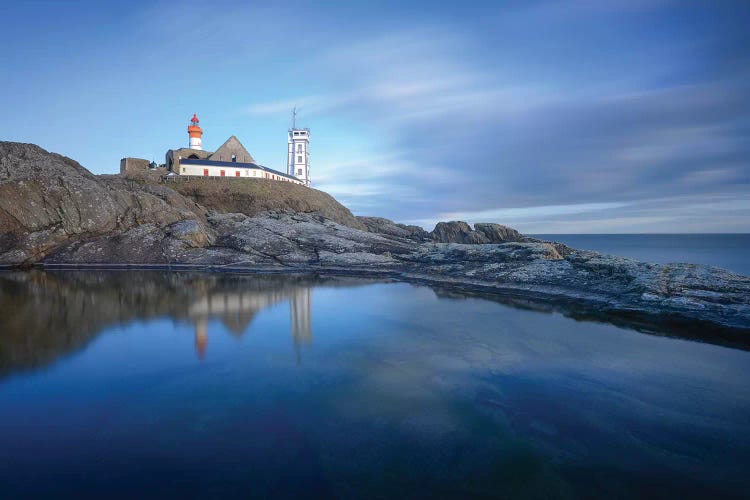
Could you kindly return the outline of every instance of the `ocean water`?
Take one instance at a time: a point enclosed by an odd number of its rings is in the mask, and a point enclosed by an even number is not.
[[[707,264],[723,268],[750,277],[750,234],[568,234],[544,234],[532,236],[542,239],[561,242],[575,248],[591,250],[656,263],[686,263]]]
[[[743,498],[750,489],[750,390],[750,351],[642,333],[602,322],[576,321],[541,305],[510,306],[487,297],[468,297],[422,286],[357,279],[118,271],[114,272],[0,273],[0,497],[7,498],[467,498]]]

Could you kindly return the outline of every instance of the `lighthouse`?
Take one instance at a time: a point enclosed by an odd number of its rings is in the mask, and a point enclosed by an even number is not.
[[[191,120],[191,124],[188,126],[189,142],[189,148],[196,150],[202,150],[202,136],[203,132],[201,128],[198,124],[199,120],[196,114],[194,114]]]
[[[288,153],[287,174],[295,177],[301,181],[308,187],[311,185],[310,172],[309,149],[310,139],[310,132],[309,128],[297,128],[296,123],[296,108],[293,109],[292,127],[288,131]]]

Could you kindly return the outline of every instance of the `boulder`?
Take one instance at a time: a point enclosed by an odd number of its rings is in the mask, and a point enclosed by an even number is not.
[[[357,219],[364,225],[365,229],[369,232],[410,239],[416,241],[422,242],[431,240],[430,234],[421,227],[413,225],[406,225],[394,222],[385,218],[377,217],[357,216]]]
[[[495,223],[476,223],[473,230],[468,223],[461,221],[453,221],[449,222],[439,222],[430,234],[433,241],[445,243],[482,244],[495,244],[518,241],[522,241],[524,238],[517,230]]]
[[[489,243],[502,243],[514,241],[519,241],[522,239],[522,235],[516,230],[496,223],[477,223],[473,226],[475,231],[484,235],[487,239]]]
[[[490,242],[488,238],[482,233],[473,230],[466,222],[460,221],[452,221],[448,222],[439,222],[431,234],[433,241],[444,243],[484,244]]]

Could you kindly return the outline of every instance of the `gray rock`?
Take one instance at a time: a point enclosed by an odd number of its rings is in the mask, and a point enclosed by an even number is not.
[[[491,223],[477,223],[473,226],[475,231],[483,234],[489,243],[501,243],[513,241],[519,241],[522,239],[522,235],[516,230],[499,224]]]
[[[513,241],[521,241],[524,237],[516,230],[499,224],[491,223],[476,223],[473,230],[466,222],[460,221],[452,221],[450,222],[439,222],[431,234],[432,239],[437,242],[448,243],[482,244],[493,243],[503,243]]]
[[[413,225],[407,225],[396,223],[388,219],[379,217],[375,217],[357,216],[357,218],[364,226],[366,230],[370,232],[422,242],[431,240],[431,235],[421,227]]]
[[[212,243],[215,239],[214,235],[210,233],[202,223],[196,220],[186,220],[172,224],[166,228],[166,234],[186,243],[192,247],[205,247]]]
[[[475,231],[465,222],[461,221],[451,221],[449,222],[439,222],[431,233],[432,239],[437,242],[448,243],[483,244],[490,243],[489,239],[483,233]]]
[[[191,200],[163,187],[148,186],[118,178],[95,176],[71,159],[47,152],[35,145],[4,142],[0,142],[0,264],[28,264],[41,260],[66,245],[104,235],[117,235],[141,225],[153,225],[159,229],[183,220],[202,220],[206,212]]]
[[[309,264],[316,264],[322,261],[333,262],[332,255],[358,254],[353,263],[367,261],[361,254],[369,254],[373,256],[368,261],[382,263],[385,256],[389,262],[391,255],[405,254],[413,251],[415,243],[404,240],[388,238],[384,236],[354,229],[315,215],[280,212],[261,215],[250,218],[235,214],[215,214],[208,219],[219,236],[216,245],[225,246],[241,252],[253,253],[267,258],[271,261],[282,265]]]

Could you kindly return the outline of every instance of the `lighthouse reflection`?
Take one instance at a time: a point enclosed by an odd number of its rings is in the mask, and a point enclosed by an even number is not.
[[[174,324],[189,325],[188,330],[194,332],[194,349],[199,358],[210,357],[212,336],[218,353],[220,335],[244,336],[262,311],[275,314],[288,307],[289,317],[274,318],[273,327],[281,323],[291,336],[290,350],[299,360],[305,345],[313,340],[311,313],[312,289],[362,286],[376,281],[342,277],[323,277],[315,275],[270,275],[217,273],[144,271],[47,271],[34,270],[23,272],[0,272],[0,379],[12,373],[48,366],[63,357],[86,349],[101,333],[115,329],[128,329],[133,323],[171,320]]]
[[[260,311],[285,301],[289,302],[290,320],[290,331],[298,362],[301,360],[300,350],[302,345],[312,343],[311,299],[312,293],[311,287],[287,287],[277,290],[234,292],[211,292],[195,299],[188,307],[188,316],[195,324],[195,349],[199,359],[204,359],[208,350],[209,334],[209,319],[219,319],[231,334],[239,337],[244,334]]]

